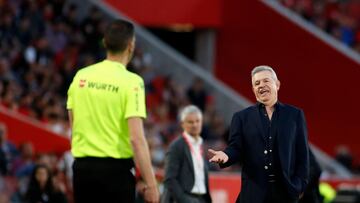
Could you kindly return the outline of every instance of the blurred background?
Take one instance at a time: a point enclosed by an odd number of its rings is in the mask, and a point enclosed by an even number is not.
[[[153,165],[160,183],[163,176],[164,157],[168,144],[182,132],[177,117],[178,110],[186,104],[196,104],[204,113],[204,125],[202,134],[206,147],[222,150],[227,144],[229,122],[233,113],[253,104],[255,100],[251,88],[250,70],[258,65],[270,65],[275,69],[281,82],[280,101],[298,106],[305,111],[312,149],[322,169],[319,186],[325,202],[360,202],[360,123],[359,92],[360,60],[360,1],[354,0],[182,0],[82,0],[0,0],[0,203],[25,203],[24,196],[31,188],[32,179],[39,163],[49,169],[46,180],[51,180],[53,189],[63,196],[63,202],[72,202],[71,171],[72,157],[70,151],[70,132],[65,105],[67,90],[76,71],[83,67],[104,59],[105,53],[101,41],[103,32],[108,22],[115,18],[131,19],[136,24],[137,47],[129,69],[143,77],[146,85],[146,98],[148,117],[145,121],[146,136],[150,146]],[[211,164],[210,187],[214,203],[234,202],[241,187],[240,165],[222,170]]]

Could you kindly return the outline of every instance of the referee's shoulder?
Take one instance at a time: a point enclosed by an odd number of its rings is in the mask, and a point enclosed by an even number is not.
[[[86,66],[84,67],[79,69],[76,74],[77,75],[82,75],[87,74],[98,67],[100,63],[94,63],[96,64],[92,64],[88,66]]]
[[[127,71],[128,77],[129,79],[135,82],[143,82],[143,78],[137,74],[127,70],[126,73]]]

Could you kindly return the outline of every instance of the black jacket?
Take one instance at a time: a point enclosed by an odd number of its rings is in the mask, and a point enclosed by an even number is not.
[[[224,151],[229,157],[228,163],[221,164],[221,167],[228,167],[236,162],[240,162],[242,166],[242,185],[241,192],[236,202],[247,203],[262,203],[265,197],[268,181],[268,175],[266,169],[265,156],[264,152],[265,148],[265,133],[263,129],[258,108],[254,105],[234,114],[231,124],[230,129],[229,145]],[[293,106],[278,103],[277,112],[276,138],[275,138],[277,154],[274,154],[275,159],[277,159],[279,164],[277,173],[281,177],[278,177],[285,187],[289,195],[294,198],[298,198],[301,193],[305,190],[308,181],[309,171],[309,153],[307,138],[307,129],[303,111]]]
[[[181,203],[190,203],[195,202],[190,194],[192,189],[194,185],[194,168],[190,150],[183,137],[179,136],[177,139],[172,142],[166,155],[165,164],[165,174],[164,181],[165,189],[160,203],[168,203],[172,202]],[[207,192],[206,195],[206,202],[211,203],[211,197],[209,193],[208,174],[207,161],[203,156],[204,160],[205,180]]]

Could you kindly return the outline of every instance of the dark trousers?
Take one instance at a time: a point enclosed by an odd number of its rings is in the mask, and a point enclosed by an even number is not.
[[[75,203],[99,203],[103,202],[110,203],[135,203],[135,179],[130,170],[134,165],[133,160],[131,159],[96,158],[90,157],[84,158],[76,158],[73,167],[73,177],[74,197]]]
[[[297,203],[298,201],[298,199],[291,198],[287,192],[285,187],[278,181],[274,182],[269,182],[268,184],[268,188],[265,200],[265,203]]]

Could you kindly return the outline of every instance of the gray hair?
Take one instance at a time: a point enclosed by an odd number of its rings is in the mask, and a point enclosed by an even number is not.
[[[195,113],[199,115],[202,120],[202,113],[201,111],[197,106],[193,105],[188,105],[184,107],[180,112],[179,117],[181,122],[183,122],[185,120],[186,116],[192,113]]]
[[[256,66],[251,72],[251,77],[253,77],[256,73],[264,71],[269,71],[271,73],[272,77],[274,80],[278,80],[277,76],[274,70],[270,66],[264,65],[259,65],[261,66]]]

